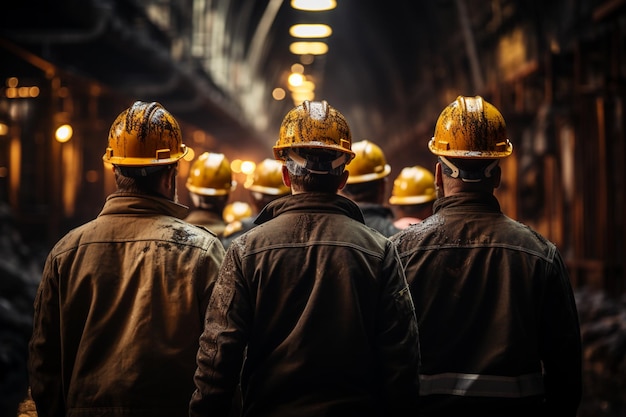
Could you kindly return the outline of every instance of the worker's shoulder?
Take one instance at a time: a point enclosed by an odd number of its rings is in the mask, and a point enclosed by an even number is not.
[[[516,220],[511,220],[511,224],[515,225],[514,233],[509,234],[510,240],[528,248],[533,248],[537,251],[547,254],[548,257],[551,257],[553,253],[557,251],[556,244],[551,241],[531,226]]]
[[[184,220],[179,220],[183,225],[183,229],[185,229],[195,237],[197,236],[200,240],[202,238],[211,240],[215,239],[219,239],[218,235],[213,231],[202,225],[190,223]]]

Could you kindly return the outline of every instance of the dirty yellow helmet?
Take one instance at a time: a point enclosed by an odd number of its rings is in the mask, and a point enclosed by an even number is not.
[[[367,182],[386,177],[391,171],[391,167],[387,164],[385,156],[381,148],[373,142],[366,140],[356,142],[352,145],[352,149],[355,154],[355,157],[350,165],[349,176],[347,182],[349,184]]]
[[[114,165],[131,167],[136,166],[155,166],[171,164],[182,158],[189,150],[182,142],[182,133],[176,120],[162,105],[156,102],[149,102],[136,101],[132,106],[121,113],[113,123],[109,131],[108,144],[103,160]]]
[[[290,188],[285,185],[282,178],[282,168],[283,164],[279,161],[267,158],[265,159],[256,166],[253,177],[253,183],[246,188],[252,191],[270,195],[281,195],[290,193]]]
[[[234,184],[229,160],[221,153],[215,153],[203,152],[192,165],[190,171],[186,184],[187,189],[196,194],[207,196],[214,196],[227,195],[234,188]]]
[[[226,223],[230,223],[247,218],[253,215],[252,207],[248,203],[240,201],[236,201],[226,205],[223,211],[223,218]]]
[[[436,199],[435,181],[434,176],[429,170],[418,165],[411,167],[404,167],[394,182],[391,196],[388,202],[393,205],[409,205],[425,203]]]
[[[509,156],[512,152],[512,145],[507,137],[505,121],[498,109],[479,96],[471,97],[459,96],[456,100],[447,106],[440,115],[437,121],[433,138],[429,142],[428,146],[431,152],[440,156],[455,158],[486,159],[497,159]]]
[[[279,137],[273,149],[275,159],[283,161],[287,160],[292,149],[305,148],[314,148],[339,151],[345,155],[344,159],[347,164],[355,156],[351,149],[351,134],[349,126],[344,116],[325,101],[311,101],[307,100],[287,113],[280,126]]]

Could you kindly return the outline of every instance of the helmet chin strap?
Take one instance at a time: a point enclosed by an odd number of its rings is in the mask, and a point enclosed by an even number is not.
[[[455,165],[449,160],[443,156],[439,155],[439,160],[444,166],[444,173],[452,178],[460,178],[462,181],[475,183],[476,182],[481,182],[485,178],[491,178],[493,169],[498,165],[499,160],[497,158],[491,163],[481,172],[471,172],[462,170]]]

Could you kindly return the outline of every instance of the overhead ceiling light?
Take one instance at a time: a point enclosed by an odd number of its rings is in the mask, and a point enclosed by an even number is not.
[[[291,3],[292,8],[299,10],[314,11],[321,11],[334,9],[337,5],[336,0],[292,0]]]
[[[73,134],[73,129],[71,125],[69,124],[63,124],[56,129],[55,133],[55,137],[58,142],[63,143],[67,142],[68,141],[72,138]]]
[[[289,49],[291,53],[298,55],[304,55],[308,54],[313,55],[322,55],[328,53],[328,45],[323,42],[294,42],[290,44]]]
[[[332,33],[332,29],[329,25],[323,24],[297,24],[290,27],[289,32],[291,36],[298,38],[322,38],[329,37]]]
[[[300,86],[305,80],[304,76],[302,74],[298,73],[291,73],[288,77],[288,84],[291,86]]]

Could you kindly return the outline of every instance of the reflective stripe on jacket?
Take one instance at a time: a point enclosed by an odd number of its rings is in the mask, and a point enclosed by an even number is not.
[[[545,393],[543,377],[540,373],[521,375],[516,377],[512,377],[489,375],[454,373],[444,373],[435,375],[420,375],[420,395],[446,394],[450,395],[492,397],[498,397],[515,398],[540,395]]]

